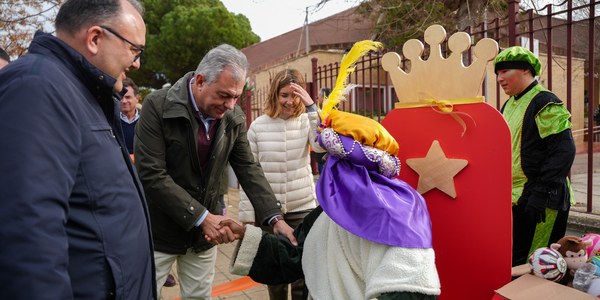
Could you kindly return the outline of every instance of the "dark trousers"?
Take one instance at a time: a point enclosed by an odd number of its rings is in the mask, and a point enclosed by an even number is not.
[[[515,266],[523,264],[527,262],[528,257],[534,236],[537,223],[529,215],[525,213],[523,208],[519,205],[512,206],[513,226],[513,239],[512,262],[512,266]]]
[[[527,263],[534,238],[537,224],[532,217],[525,213],[523,205],[516,205],[512,207],[513,225],[513,241],[512,262],[512,266],[515,266]],[[569,209],[563,211],[559,210],[555,219],[549,239],[546,246],[556,242],[565,235],[569,210]]]
[[[565,236],[568,222],[568,218],[570,209],[570,204],[566,211],[558,211],[558,214],[551,234],[550,239],[548,246],[550,246],[550,244],[558,242],[561,238]]]

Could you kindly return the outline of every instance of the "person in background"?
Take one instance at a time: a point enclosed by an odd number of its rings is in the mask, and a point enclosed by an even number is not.
[[[312,154],[314,155],[314,159],[317,161],[319,174],[321,174],[324,166],[325,164],[326,156],[326,152],[314,152],[313,150]],[[319,109],[321,109],[323,104],[326,97],[328,97],[331,92],[331,88],[324,87],[319,90],[317,101],[317,105]]]
[[[595,110],[593,115],[595,123],[596,126],[600,126],[600,103],[597,108]]]
[[[317,107],[304,87],[303,75],[296,69],[287,69],[279,72],[273,77],[265,104],[264,114],[252,122],[248,131],[248,140],[255,160],[259,162],[271,187],[282,206],[284,220],[294,228],[301,223],[303,218],[317,206],[314,181],[310,164],[310,153],[309,146],[318,151],[325,151],[317,144]],[[255,223],[255,211],[245,191],[240,190],[239,221],[246,223]],[[288,284],[268,286],[270,300],[280,300],[287,299],[288,293]],[[292,284],[292,299],[302,299],[303,279]]]
[[[123,90],[123,80],[130,69],[138,69],[144,48],[146,30],[142,15],[144,9],[137,0],[67,0],[60,7],[55,20],[56,36],[41,32],[36,33],[27,53],[0,71],[0,156],[0,169],[7,173],[0,177],[0,221],[0,263],[0,299],[156,299],[152,237],[143,189],[127,152],[120,124],[118,103],[113,97]]]
[[[230,242],[227,235],[221,233],[219,223],[223,218],[219,205],[219,184],[228,162],[238,177],[241,185],[248,194],[259,216],[258,223],[271,226],[276,233],[284,235],[294,242],[293,230],[282,218],[281,206],[270,187],[259,164],[254,161],[246,136],[245,115],[236,102],[243,90],[248,67],[247,59],[243,53],[230,45],[223,44],[210,50],[203,58],[195,71],[187,73],[172,86],[154,92],[147,96],[137,125],[134,146],[135,161],[148,201],[154,239],[157,287],[163,286],[172,265],[176,261],[182,299],[210,299],[218,249],[204,239],[205,234],[220,244]]]
[[[219,185],[219,204],[221,208],[221,215],[226,217],[227,213],[227,206],[225,202],[225,196],[228,192],[229,184],[228,167],[226,167],[221,177],[221,179]]]
[[[324,101],[325,101],[326,97],[328,97],[331,92],[331,89],[326,87],[322,87],[319,91],[317,100],[316,101],[317,107],[320,109],[322,109]]]
[[[10,63],[10,57],[6,51],[2,48],[0,46],[0,69],[1,69]]]
[[[510,98],[504,104],[501,111],[508,123],[512,138],[512,197],[513,229],[513,266],[524,264],[535,249],[548,246],[556,242],[565,235],[570,206],[574,204],[573,193],[568,177],[575,155],[575,147],[571,130],[570,113],[556,95],[542,86],[535,78],[541,74],[541,61],[530,51],[518,45],[501,51],[494,60],[494,64],[497,81]]]
[[[127,92],[123,96],[121,99],[121,110],[120,117],[125,141],[129,154],[133,154],[133,146],[135,130],[136,123],[138,122],[140,114],[139,110],[137,108],[140,98],[138,87],[131,79],[127,78],[128,79],[123,80],[123,85]]]

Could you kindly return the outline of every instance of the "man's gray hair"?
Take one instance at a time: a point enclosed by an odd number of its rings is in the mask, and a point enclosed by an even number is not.
[[[203,74],[207,83],[211,83],[217,80],[222,71],[227,68],[233,73],[234,79],[239,80],[244,80],[247,73],[249,64],[245,55],[241,51],[230,45],[226,44],[222,44],[210,50],[203,58],[196,70],[196,74]]]
[[[100,25],[118,17],[122,9],[121,0],[67,0],[60,8],[55,20],[55,27],[57,32],[65,32],[73,34],[87,26]],[[143,16],[144,10],[142,4],[137,0],[126,0]]]

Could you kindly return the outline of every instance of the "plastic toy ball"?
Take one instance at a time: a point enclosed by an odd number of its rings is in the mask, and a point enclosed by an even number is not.
[[[536,249],[532,254],[529,259],[529,263],[532,273],[537,276],[545,279],[557,282],[565,276],[567,270],[567,266],[566,262],[562,256],[559,252],[548,247]]]

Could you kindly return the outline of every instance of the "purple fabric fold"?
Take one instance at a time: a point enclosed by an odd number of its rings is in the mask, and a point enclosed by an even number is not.
[[[405,182],[396,178],[388,178],[377,173],[371,162],[364,157],[360,158],[359,154],[354,152],[362,152],[357,144],[350,156],[351,160],[345,159],[330,155],[316,185],[317,198],[325,213],[341,227],[358,236],[377,243],[407,248],[432,248],[431,223],[425,201],[419,193]],[[347,142],[342,139],[345,147]]]

